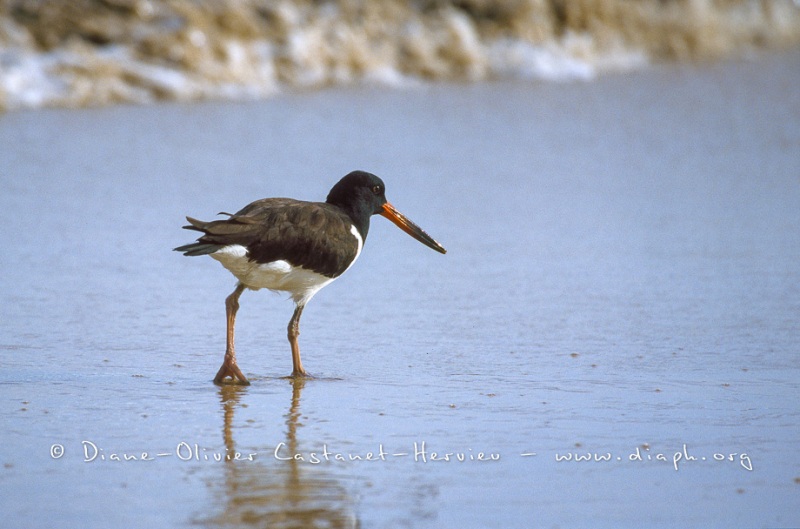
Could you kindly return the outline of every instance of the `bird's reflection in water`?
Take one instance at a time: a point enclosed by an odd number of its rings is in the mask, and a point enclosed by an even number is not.
[[[219,467],[224,474],[224,481],[218,490],[221,508],[219,513],[201,523],[210,527],[312,528],[354,528],[360,526],[352,509],[353,502],[340,482],[331,476],[323,474],[324,469],[293,460],[283,461],[270,458],[275,446],[258,449],[259,455],[255,461],[228,461]],[[247,386],[222,386],[219,391],[224,413],[223,435],[227,454],[236,453],[234,418],[237,409],[241,407],[240,401],[248,390]],[[286,416],[285,454],[299,453],[297,434],[301,412],[301,395],[305,380],[289,380],[292,387],[290,407]],[[246,458],[246,450],[241,453]]]

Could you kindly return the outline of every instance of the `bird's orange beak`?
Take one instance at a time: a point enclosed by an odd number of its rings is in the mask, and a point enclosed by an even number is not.
[[[380,214],[390,220],[402,230],[420,242],[433,249],[443,254],[447,251],[423,230],[409,219],[402,214],[389,203],[387,202],[382,207]]]

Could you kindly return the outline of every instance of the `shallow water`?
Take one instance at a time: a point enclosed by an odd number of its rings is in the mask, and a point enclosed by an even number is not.
[[[2,152],[0,209],[4,238],[0,343],[3,433],[0,506],[21,527],[531,527],[789,527],[798,525],[798,411],[800,288],[800,57],[797,53],[723,65],[663,68],[581,84],[432,85],[409,91],[345,90],[287,96],[261,103],[184,105],[6,114],[0,122]],[[297,385],[285,379],[292,366],[285,333],[292,302],[266,292],[244,293],[236,329],[239,363],[253,384],[246,388],[219,388],[210,383],[224,353],[224,298],[235,286],[229,274],[211,259],[183,257],[169,249],[194,238],[180,228],[185,214],[205,218],[267,195],[321,200],[338,177],[357,167],[384,177],[390,201],[449,249],[442,257],[376,217],[358,264],[315,297],[304,313],[300,341],[305,367],[318,378]],[[568,454],[595,454],[600,461],[565,461]]]

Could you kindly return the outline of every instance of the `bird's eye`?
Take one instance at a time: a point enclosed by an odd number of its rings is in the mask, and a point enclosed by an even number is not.
[[[376,195],[380,194],[381,190],[381,187],[378,185],[376,185],[372,187],[372,192]]]

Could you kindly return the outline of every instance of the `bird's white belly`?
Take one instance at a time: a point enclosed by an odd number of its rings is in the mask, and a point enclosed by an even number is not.
[[[247,249],[240,245],[231,245],[222,248],[211,255],[236,277],[245,286],[254,290],[264,288],[276,291],[284,291],[289,292],[296,303],[305,304],[319,290],[336,279],[302,268],[294,266],[284,260],[280,260],[261,264],[248,260]]]
[[[304,305],[319,290],[336,279],[300,267],[291,265],[288,261],[280,260],[262,264],[252,261],[248,257],[248,251],[244,246],[236,244],[223,247],[210,255],[217,260],[228,270],[245,286],[254,290],[264,288],[276,291],[286,291],[290,293],[296,304]],[[355,226],[351,226],[350,231],[356,240],[357,246],[356,254],[348,268],[355,262],[363,247],[363,240]]]

